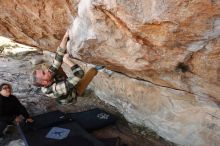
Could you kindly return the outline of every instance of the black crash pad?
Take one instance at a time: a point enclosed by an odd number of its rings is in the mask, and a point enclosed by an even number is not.
[[[56,111],[54,111],[42,114],[32,117],[34,121],[35,122],[27,125],[24,121],[20,123],[20,127],[21,126],[23,131],[30,132],[28,131],[33,131],[49,127],[63,123],[65,123],[69,122],[69,121],[68,117],[67,119],[65,113],[62,112],[58,110]]]
[[[56,125],[56,127],[49,127],[36,130],[32,131],[23,131],[23,127],[19,126],[19,130],[23,137],[26,146],[107,146],[102,143],[102,142],[98,140],[83,129],[80,125],[75,122],[71,122],[69,123]],[[63,136],[62,131],[53,131],[54,128],[64,129],[65,130],[69,132],[67,133],[65,137],[61,139],[56,139]],[[55,139],[54,137],[55,134]],[[51,136],[52,134],[52,138]]]
[[[86,146],[116,146],[117,140],[116,138],[106,139],[102,140],[98,140],[88,133],[86,130],[90,131],[102,128],[116,122],[116,118],[112,115],[98,108],[90,110],[76,113],[64,113],[60,111],[54,111],[39,115],[33,117],[34,123],[30,124],[26,124],[23,120],[18,127],[20,132],[21,133],[26,144],[26,146],[40,146],[38,145],[45,146]],[[61,139],[54,139],[48,138],[48,134],[52,131],[53,133],[54,128],[63,128],[68,130],[69,132],[65,138]]]
[[[20,124],[23,130],[29,131],[32,130],[36,130],[44,128],[51,127],[58,124],[67,123],[73,121],[77,122],[78,123],[85,129],[89,131],[100,129],[104,127],[115,123],[116,121],[116,117],[113,115],[102,110],[98,108],[94,108],[96,109],[93,109],[86,111],[74,113],[64,113],[60,111],[54,111],[50,112],[35,116],[33,118],[35,122],[34,123],[27,126],[23,126],[27,123],[22,122],[21,124]]]
[[[67,117],[68,117],[74,121],[75,121],[80,124],[83,128],[89,131],[100,129],[105,127],[106,126],[113,124],[115,124],[116,120],[116,117],[113,115],[102,110],[98,108],[94,108],[96,109],[93,109],[86,111],[74,113],[67,113]]]

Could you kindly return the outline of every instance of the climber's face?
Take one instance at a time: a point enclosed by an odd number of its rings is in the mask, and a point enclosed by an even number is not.
[[[53,77],[52,73],[48,70],[36,70],[36,74],[35,75],[38,83],[46,87],[47,86],[51,85],[53,81]]]

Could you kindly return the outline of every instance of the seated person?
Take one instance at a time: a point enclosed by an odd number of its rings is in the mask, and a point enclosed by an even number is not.
[[[28,122],[32,123],[33,121],[33,120],[29,115],[26,109],[25,108],[13,94],[12,96],[12,89],[10,84],[4,83],[0,85],[0,137],[1,139],[4,135],[3,132],[7,125],[10,125],[14,123],[16,124],[20,124],[18,123],[21,122],[22,118],[21,116],[23,116],[25,118],[26,122]]]
[[[97,71],[103,68],[102,66],[97,66],[96,68],[92,68],[87,72],[85,76],[84,77],[84,72],[80,66],[72,62],[68,54],[65,54],[67,48],[66,47],[68,39],[68,31],[67,31],[62,40],[59,47],[57,49],[56,53],[55,58],[52,65],[47,69],[45,70],[35,70],[32,74],[31,79],[34,85],[41,87],[42,87],[42,92],[57,99],[56,100],[56,101],[61,104],[71,104],[76,97],[77,95],[81,96],[86,87],[92,79],[97,73]],[[65,75],[64,74],[64,78],[56,77],[61,74],[59,72],[61,68],[62,62],[66,63],[71,69],[73,73],[73,77],[65,77]]]

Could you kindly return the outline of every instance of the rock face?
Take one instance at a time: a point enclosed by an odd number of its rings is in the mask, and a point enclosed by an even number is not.
[[[74,6],[71,0],[40,0],[36,1],[24,0],[0,0],[0,34],[8,37],[13,38],[18,42],[24,43],[32,46],[36,46],[40,48],[46,49],[53,50],[59,45],[59,41],[62,37],[66,29],[70,24],[76,12],[75,11]]]
[[[108,1],[100,0],[81,0],[78,6],[78,14],[71,27],[71,42],[69,46],[70,53],[75,57],[89,63],[105,65],[109,69],[123,74],[127,76],[114,74],[110,77],[106,76],[96,79],[92,87],[97,93],[99,97],[117,107],[125,116],[130,121],[152,128],[165,138],[182,145],[220,145],[219,139],[220,135],[220,53],[220,1],[200,0],[187,1],[169,0],[162,1],[158,0],[137,1],[127,0],[112,0]]]
[[[132,77],[149,81],[154,83],[160,85],[202,95],[207,94],[217,100],[220,100],[218,93],[208,89],[210,84],[218,89],[220,77],[219,76],[219,65],[220,60],[219,56],[220,48],[219,50],[220,43],[219,39],[220,33],[220,18],[217,17],[220,11],[220,3],[206,0],[184,1],[147,1],[134,2],[132,1],[100,1],[82,1],[79,5],[78,16],[74,21],[72,27],[72,35],[71,52],[74,57],[79,57],[84,61],[98,64],[102,64],[113,70],[126,74]]]
[[[207,145],[220,145],[220,64],[220,0],[143,0],[139,1],[127,0],[83,0],[74,2],[78,8],[78,13],[73,20],[70,31],[70,42],[68,45],[68,51],[74,57],[88,63],[105,65],[108,69],[119,73],[113,73],[111,77],[105,74],[101,74],[96,78],[91,86],[96,92],[99,97],[117,107],[125,116],[129,121],[149,127],[165,138],[179,144],[184,145],[200,146]],[[73,18],[73,4],[68,1],[48,1],[32,2],[24,1],[16,1],[18,10],[23,12],[23,8],[26,13],[9,13],[11,9],[14,9],[15,5],[10,9],[9,1],[1,2],[0,24],[3,26],[0,33],[9,34],[19,41],[27,43],[19,31],[27,34],[27,38],[32,39],[28,43],[47,49],[57,43],[58,39]],[[38,21],[18,23],[22,20],[11,17],[14,16],[32,17],[36,16],[41,23],[38,25]],[[44,32],[48,32],[47,37],[35,37],[34,33],[26,33],[29,31],[35,31],[37,36]],[[46,11],[49,18],[39,14],[40,10]],[[17,29],[9,29],[15,25]],[[40,38],[41,41],[32,41]],[[66,20],[65,23],[59,19]],[[55,17],[50,16],[55,13]],[[57,33],[59,37],[54,37]]]

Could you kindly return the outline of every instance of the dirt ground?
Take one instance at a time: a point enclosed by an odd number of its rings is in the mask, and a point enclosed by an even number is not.
[[[77,98],[77,102],[75,104],[62,106],[57,104],[54,100],[47,97],[40,92],[40,89],[35,87],[30,84],[29,77],[30,73],[33,68],[33,63],[31,60],[42,55],[38,52],[25,52],[14,54],[9,53],[4,55],[4,47],[1,47],[1,43],[0,45],[1,49],[0,54],[0,83],[5,82],[12,84],[13,88],[13,92],[27,109],[31,115],[35,115],[55,110],[60,110],[66,112],[74,112],[83,111],[94,108],[98,107],[115,115],[118,119],[117,124],[113,125],[107,127],[93,132],[92,134],[99,138],[103,138],[120,137],[122,143],[126,144],[126,146],[175,146],[175,144],[166,141],[160,137],[154,132],[146,128],[128,123],[118,111],[113,107],[100,100],[98,97],[93,94],[93,91],[87,90],[83,96]],[[4,140],[0,142],[0,146],[24,146],[21,136],[15,127],[11,127],[8,132]]]

